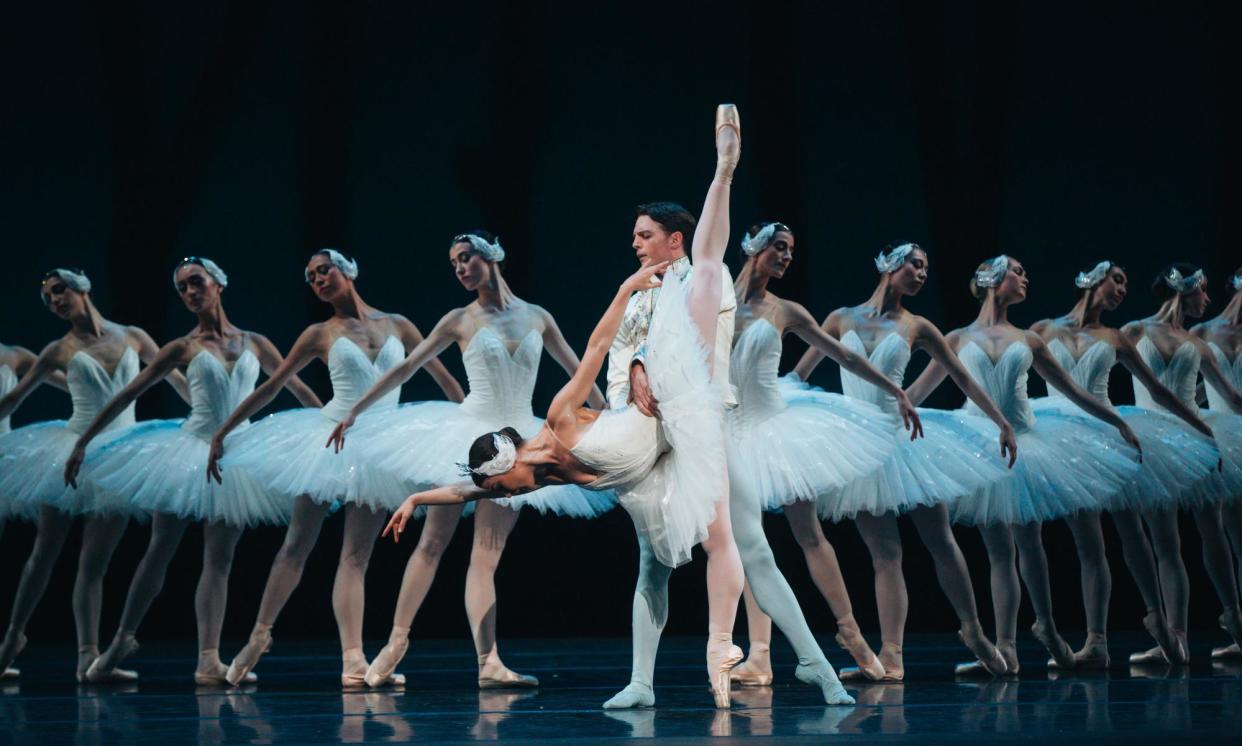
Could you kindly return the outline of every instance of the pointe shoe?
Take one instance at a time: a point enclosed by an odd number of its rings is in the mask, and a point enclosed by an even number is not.
[[[272,643],[272,635],[270,627],[255,629],[252,633],[248,642],[229,665],[226,674],[226,679],[230,686],[239,686],[258,663],[262,655],[270,650]]]
[[[1235,608],[1225,610],[1218,618],[1218,622],[1221,628],[1228,633],[1233,640],[1235,644],[1242,643],[1242,612]]]
[[[875,681],[883,683],[900,683],[904,678],[903,652],[901,647],[891,642],[883,642],[876,661],[880,667],[880,675],[877,679],[874,675],[875,670],[865,670],[860,666],[842,668],[838,675],[842,681],[854,682]]]
[[[114,668],[102,673],[96,679],[88,679],[88,672],[99,656],[94,646],[90,646],[85,649],[80,649],[77,669],[75,673],[75,680],[80,684],[89,684],[96,685],[133,683],[139,679],[136,671]]]
[[[1071,670],[1075,668],[1076,662],[1073,651],[1050,623],[1038,619],[1031,627],[1031,632],[1036,638],[1050,653],[1058,668],[1065,670]]]
[[[707,671],[716,707],[720,709],[727,709],[731,707],[730,690],[730,671],[744,658],[741,649],[732,643],[732,639],[730,633],[716,633],[709,637],[706,652]]]
[[[834,638],[842,649],[848,652],[858,665],[855,670],[864,678],[873,681],[880,681],[885,679],[889,672],[876,656],[856,626],[839,626],[839,631]],[[897,676],[886,679],[892,681],[899,681],[904,675],[904,671],[899,670]],[[895,647],[899,657],[902,651]]]
[[[995,647],[1006,667],[1004,676],[1015,676],[1019,674],[1020,668],[1016,647],[1016,642],[1012,640],[998,640]],[[993,675],[979,660],[966,663],[956,664],[954,671],[955,676],[964,678],[985,677],[992,677]]]
[[[736,104],[722,104],[717,107],[715,122],[715,135],[717,151],[717,176],[727,183],[731,182],[733,173],[740,159],[741,141],[740,118]],[[732,135],[726,134],[722,139],[721,134],[722,130],[733,130]]]
[[[408,634],[393,636],[368,667],[363,678],[366,685],[373,688],[388,686],[404,685],[404,676],[394,674],[396,668],[404,658],[409,646],[409,639]],[[402,683],[397,684],[398,677]]]
[[[85,673],[85,680],[90,683],[99,683],[108,679],[116,669],[120,662],[136,653],[140,647],[135,637],[128,635],[118,635],[109,647],[91,663]]]
[[[501,661],[493,648],[491,653],[478,656],[479,670],[479,675],[477,683],[480,690],[506,689],[530,689],[539,687],[539,680],[534,676],[517,673],[507,668]]]
[[[10,665],[25,648],[28,640],[24,633],[10,631],[0,643],[0,671],[7,671]]]
[[[773,677],[770,659],[770,652],[769,648],[752,645],[747,658],[731,670],[730,679],[733,684],[744,687],[769,687],[772,683]]]
[[[1166,622],[1163,616],[1157,612],[1153,611],[1143,617],[1142,624],[1157,643],[1158,647],[1141,653],[1130,654],[1129,663],[1141,665],[1157,663],[1168,663],[1172,665],[1181,665],[1187,661],[1176,635]]]
[[[1089,635],[1083,647],[1073,654],[1075,661],[1074,670],[1083,671],[1093,670],[1095,671],[1108,669],[1111,664],[1111,658],[1108,651],[1106,638],[1095,635]],[[1050,658],[1046,665],[1051,669],[1059,669],[1060,665],[1055,658]]]
[[[1215,648],[1211,651],[1211,659],[1221,661],[1242,659],[1242,649],[1237,642],[1227,646]]]
[[[799,664],[795,671],[795,677],[800,681],[807,684],[820,687],[825,703],[829,705],[855,705],[855,700],[844,688],[830,665],[825,661],[817,664],[809,665]]]
[[[0,671],[0,681],[14,680],[20,678],[20,670],[12,667],[8,667]]]
[[[978,662],[987,673],[994,677],[1005,675],[1008,671],[1008,665],[997,648],[983,635],[981,630],[977,630],[972,634],[968,635],[966,629],[961,629],[958,633],[959,638],[971,652],[975,655]]]
[[[221,662],[217,662],[209,668],[196,670],[194,674],[194,681],[197,686],[206,687],[225,687],[230,685],[226,678],[228,668]],[[242,684],[253,684],[258,682],[257,674],[250,672],[243,677]]]

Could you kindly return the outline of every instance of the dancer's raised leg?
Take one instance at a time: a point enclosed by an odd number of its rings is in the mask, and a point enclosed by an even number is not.
[[[53,569],[71,529],[73,521],[72,517],[51,507],[43,506],[37,518],[37,532],[34,544],[23,568],[10,614],[10,620],[3,640],[0,644],[0,672],[6,671],[26,645],[26,627],[46,589]]]
[[[103,579],[112,556],[128,524],[128,516],[92,516],[86,519],[73,593],[73,608],[78,640],[78,663],[76,675],[78,681],[84,681],[87,670],[99,655],[98,644],[100,618],[102,610],[102,589]],[[134,679],[136,674],[114,670],[113,678]]]
[[[476,507],[473,545],[465,587],[465,605],[479,662],[478,684],[481,689],[522,687],[538,687],[537,677],[517,673],[507,668],[499,657],[496,633],[497,596],[495,586],[495,575],[508,538],[518,520],[519,512],[490,501],[484,501]]]

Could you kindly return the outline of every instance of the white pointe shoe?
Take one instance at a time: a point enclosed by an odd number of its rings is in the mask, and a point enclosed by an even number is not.
[[[270,650],[272,643],[271,627],[261,629],[257,629],[252,632],[250,639],[229,665],[226,674],[226,679],[229,685],[238,686],[244,682],[245,678],[257,664],[263,654]]]
[[[138,651],[140,647],[134,635],[118,635],[107,649],[90,664],[85,673],[85,680],[90,683],[99,683],[109,680],[121,661],[131,656]]]

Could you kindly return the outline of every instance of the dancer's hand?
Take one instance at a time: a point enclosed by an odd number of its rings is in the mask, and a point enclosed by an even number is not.
[[[75,444],[74,448],[66,462],[64,470],[64,483],[76,490],[77,488],[76,478],[78,475],[84,459],[84,449],[82,446]]]
[[[1001,455],[1003,459],[1008,458],[1008,468],[1012,469],[1018,457],[1018,448],[1015,434],[1011,425],[1006,423],[1001,429],[999,439]]]
[[[394,543],[399,543],[400,537],[403,532],[415,509],[415,496],[411,494],[392,515],[389,521],[381,535],[381,538],[391,534],[393,538]]]
[[[913,405],[904,391],[900,391],[896,398],[899,411],[903,421],[904,427],[911,432],[911,441],[923,436],[923,430],[917,408]]]
[[[656,288],[661,285],[660,275],[669,267],[669,261],[663,261],[644,266],[627,278],[621,285],[621,291],[628,294]]]
[[[1127,423],[1122,422],[1118,427],[1119,432],[1124,440],[1138,451],[1139,462],[1142,463],[1142,447],[1136,435]]]
[[[223,450],[222,439],[218,436],[213,436],[210,445],[206,477],[209,484],[213,478],[218,484],[222,484],[222,475],[219,462],[223,455]]]
[[[645,366],[640,362],[635,362],[630,369],[630,400],[645,416],[658,418],[660,416],[659,405],[651,390],[649,380],[645,371]]]
[[[355,424],[355,417],[351,414],[347,414],[336,426],[333,430],[325,446],[326,447],[333,447],[335,453],[339,453],[345,446],[345,431]]]

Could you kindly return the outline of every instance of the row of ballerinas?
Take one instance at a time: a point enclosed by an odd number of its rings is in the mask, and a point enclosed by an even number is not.
[[[897,517],[908,516],[933,557],[940,586],[961,621],[960,637],[974,659],[957,673],[1015,674],[1019,571],[1036,612],[1035,635],[1063,669],[1108,666],[1106,631],[1111,582],[1101,527],[1102,513],[1113,516],[1157,646],[1131,660],[1185,663],[1189,592],[1176,531],[1179,509],[1193,513],[1232,646],[1218,653],[1236,656],[1242,621],[1229,540],[1242,547],[1242,485],[1241,274],[1231,280],[1235,293],[1221,317],[1187,330],[1208,304],[1205,275],[1191,266],[1171,265],[1151,286],[1161,304],[1155,315],[1114,330],[1100,320],[1126,296],[1123,267],[1107,261],[1076,277],[1079,299],[1068,315],[1021,330],[1008,322],[1008,307],[1025,299],[1029,281],[1019,261],[1002,255],[981,265],[969,284],[982,308],[975,323],[947,334],[902,306],[927,281],[929,255],[909,242],[885,250],[874,260],[880,282],[865,304],[836,310],[820,325],[804,307],[770,292],[794,260],[795,233],[781,222],[758,223],[743,238],[744,265],[735,283],[726,268],[731,180],[740,155],[741,129],[735,107],[716,112],[717,165],[699,218],[673,202],[639,205],[631,243],[642,268],[620,285],[579,359],[546,310],[515,297],[503,279],[504,250],[494,236],[478,230],[453,237],[448,254],[455,276],[476,300],[445,315],[425,337],[406,318],[372,308],[359,295],[357,262],[329,248],[311,255],[304,278],[334,315],[305,329],[284,357],[263,335],[233,326],[223,310],[228,275],[210,259],[189,257],[174,267],[173,285],[197,323],[190,333],[159,348],[143,330],[106,320],[94,305],[85,273],[58,268],[43,278],[40,297],[70,330],[38,354],[2,348],[0,417],[6,418],[42,382],[68,389],[74,405],[70,420],[31,424],[0,437],[0,515],[33,517],[38,529],[0,646],[0,670],[13,677],[27,627],[76,515],[86,520],[72,601],[79,643],[77,679],[94,683],[134,679],[118,665],[137,650],[138,627],[163,586],[165,569],[190,523],[203,523],[205,553],[195,599],[199,652],[195,682],[219,686],[249,682],[333,505],[343,506],[345,533],[331,598],[342,647],[342,686],[397,686],[412,624],[458,521],[473,511],[475,526],[465,596],[482,688],[537,687],[536,678],[507,669],[497,652],[494,573],[521,507],[588,519],[621,504],[634,521],[641,556],[633,609],[634,660],[630,682],[605,708],[654,705],[654,659],[669,610],[668,578],[698,544],[707,554],[709,617],[706,668],[717,706],[728,707],[731,683],[765,685],[773,680],[768,650],[773,620],[798,653],[797,679],[820,688],[827,703],[853,702],[814,636],[763,535],[762,511],[784,511],[819,590],[837,618],[837,641],[857,663],[842,679],[900,681],[907,606]],[[218,652],[233,551],[244,528],[264,522],[287,525],[248,642],[226,666]],[[416,519],[423,525],[403,575],[389,641],[370,662],[362,651],[363,580],[377,535],[400,537]],[[1089,637],[1075,653],[1055,626],[1039,525],[1059,518],[1070,523],[1081,561]],[[877,655],[860,630],[822,519],[854,521],[873,559],[882,644]],[[116,636],[99,652],[101,578],[130,518],[152,521],[150,544],[132,579]],[[990,562],[996,643],[984,632],[953,523],[979,526]],[[134,399],[161,381],[171,385],[191,408],[183,420],[134,422]],[[536,371],[544,349],[570,376],[541,421],[531,410]],[[398,404],[399,387],[424,367],[449,400]],[[1109,400],[1108,373],[1119,362],[1134,375],[1138,406],[1114,407]],[[948,376],[969,401],[957,412],[917,407]],[[297,375],[316,358],[328,366],[334,396],[324,405]],[[842,365],[842,395],[803,383],[824,356]],[[811,347],[793,374],[778,378],[782,338],[792,332]],[[468,374],[468,396],[436,358],[456,343]],[[304,406],[248,423],[286,387]],[[732,641],[732,628],[744,596],[751,639],[748,659]],[[906,367],[918,349],[933,361],[909,389],[903,389]],[[1025,388],[1031,367],[1049,383],[1052,396],[1029,402]],[[1195,402],[1200,369],[1208,385],[1209,410]],[[607,364],[607,395],[595,384]]]

